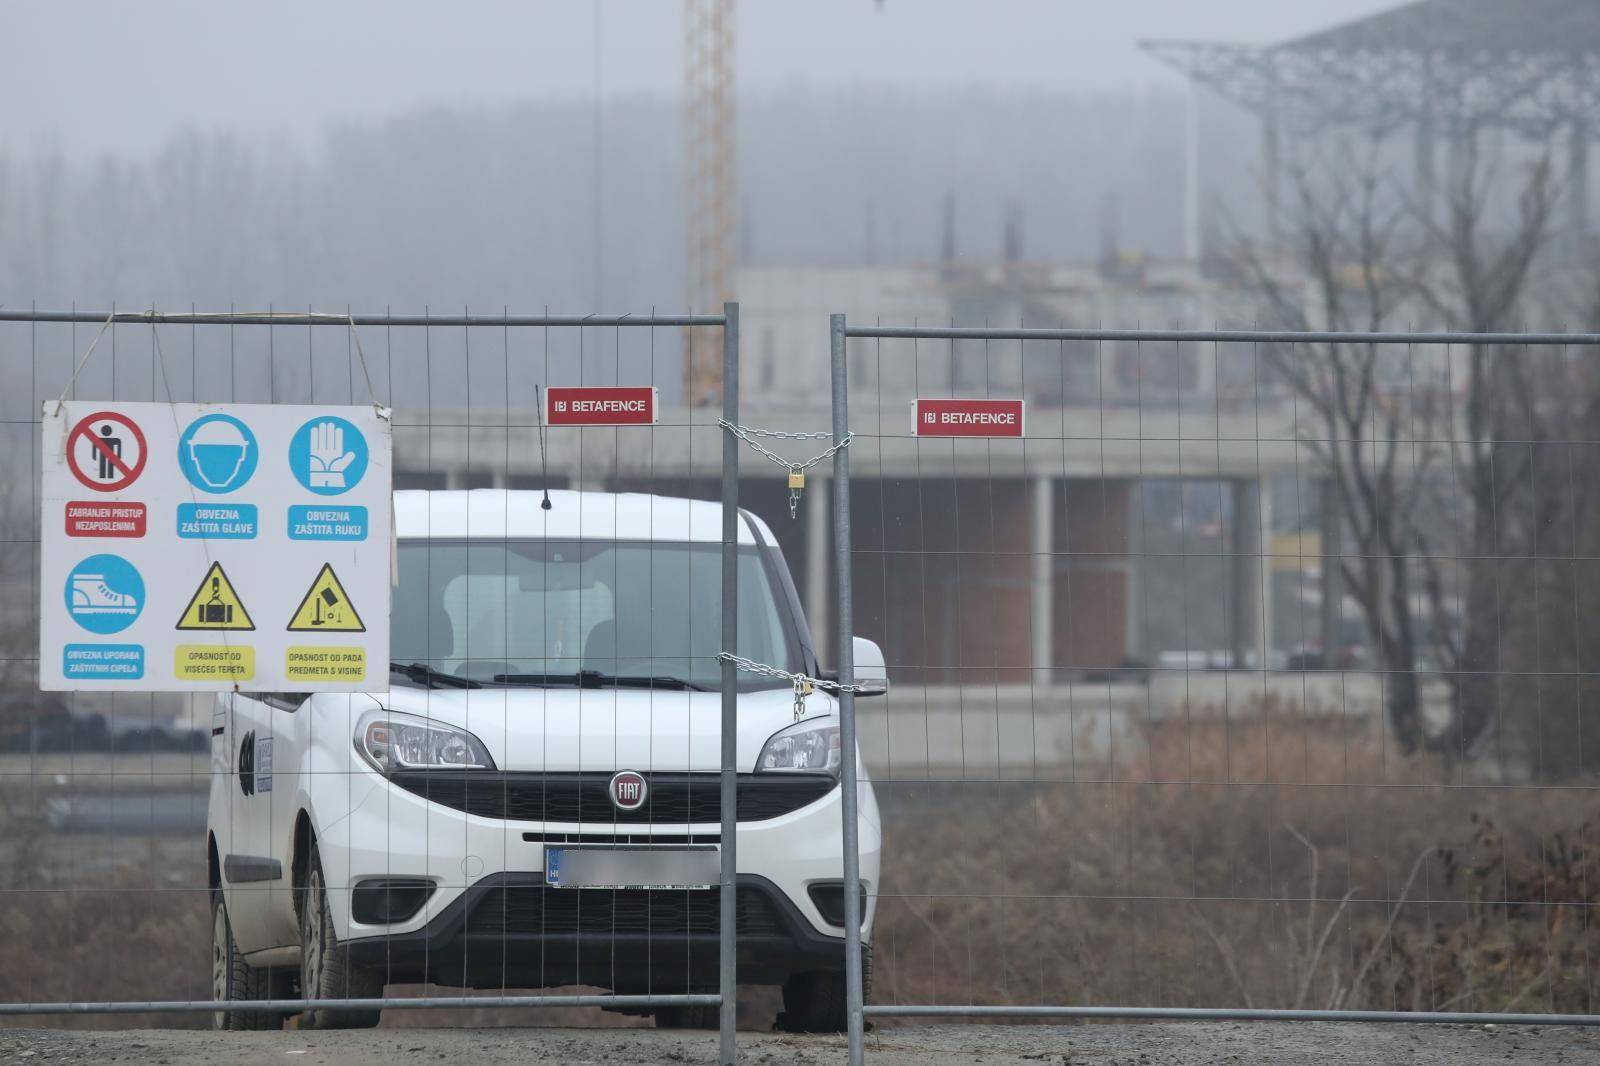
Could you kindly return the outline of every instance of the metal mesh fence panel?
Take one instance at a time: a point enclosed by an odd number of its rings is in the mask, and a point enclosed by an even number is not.
[[[867,783],[857,791],[863,822],[882,821],[882,855],[864,852],[866,1015],[1145,1016],[1590,1021],[1597,991],[1594,648],[1586,621],[1595,597],[1596,337],[1592,335],[1146,331],[859,326],[834,316],[835,406],[848,394],[849,459],[834,528],[849,534],[833,595],[848,598],[855,633],[880,645],[892,683],[886,697],[854,700]],[[917,401],[1019,401],[1017,433],[919,434]]]
[[[212,1017],[235,1027],[276,1027],[285,1018],[358,1025],[421,1008],[598,1007],[710,1024],[732,978],[733,869],[733,787],[755,788],[714,740],[735,705],[718,652],[735,646],[732,583],[752,582],[750,537],[736,531],[737,480],[724,475],[728,446],[715,411],[678,400],[681,344],[720,343],[729,391],[721,415],[737,420],[737,307],[715,316],[562,316],[472,312],[419,314],[0,312],[0,522],[0,931],[8,963],[0,977],[0,1014],[80,1025],[88,1015]],[[392,412],[396,540],[341,548],[389,557],[395,582],[391,690],[365,694],[39,692],[40,522],[60,522],[40,501],[40,406],[60,395],[72,400],[324,405],[376,402]],[[710,852],[709,888],[555,888],[546,883],[548,849],[674,845]],[[359,754],[370,719],[388,716],[483,742],[490,764],[469,769],[379,768]],[[548,389],[588,386],[655,389],[653,418],[636,425],[549,425]],[[243,789],[239,739],[247,730],[276,741],[272,791]],[[639,803],[617,803],[614,772],[636,772]],[[306,957],[323,952],[318,988],[306,987]],[[233,575],[240,586],[289,578],[260,571]],[[764,914],[759,891],[738,909],[748,921]],[[92,336],[105,335],[74,374]]]

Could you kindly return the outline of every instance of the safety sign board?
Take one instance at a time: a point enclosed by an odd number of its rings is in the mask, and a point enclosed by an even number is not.
[[[133,624],[142,612],[146,601],[145,585],[138,569],[121,556],[110,554],[96,554],[80,560],[68,573],[64,591],[67,613],[78,626],[91,633],[106,634],[120,632]]]
[[[194,682],[224,682],[230,688],[255,680],[255,651],[252,645],[210,645],[184,644],[176,646],[173,661],[173,674],[178,680]]]
[[[74,477],[84,486],[102,492],[116,492],[131,486],[143,471],[148,455],[147,441],[138,424],[117,410],[101,410],[80,418],[71,426],[64,451],[67,465]]]
[[[219,562],[213,562],[175,627],[181,630],[251,630],[255,628],[248,612]]]
[[[913,436],[932,437],[1020,438],[1024,436],[1025,405],[1022,399],[919,398],[912,401]]]
[[[608,426],[615,425],[653,425],[658,419],[657,391],[651,386],[599,387],[555,387],[545,389],[546,402],[545,418],[548,425]]]
[[[307,645],[290,647],[286,653],[285,676],[295,683],[325,684],[351,680],[364,676],[367,662],[365,649],[360,647]]]
[[[205,416],[190,423],[179,438],[178,459],[180,468],[191,485],[208,494],[230,494],[245,485],[253,474],[259,461],[259,447],[253,433],[246,423],[230,415],[217,413]]]
[[[68,502],[65,507],[65,525],[67,537],[82,537],[138,538],[146,535],[147,513],[143,503],[122,503],[100,500]]]
[[[330,564],[324,564],[288,623],[288,630],[295,632],[365,632],[365,626]]]
[[[365,437],[354,425],[340,417],[314,417],[299,428],[292,439],[289,452],[290,467],[303,488],[318,495],[342,495],[354,489],[361,483],[370,462]]]
[[[40,688],[47,690],[240,691],[383,691],[388,689],[392,436],[388,411],[375,407],[50,401],[42,416]]]

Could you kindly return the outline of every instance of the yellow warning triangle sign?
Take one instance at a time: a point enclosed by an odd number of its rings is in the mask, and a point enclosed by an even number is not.
[[[365,632],[365,626],[330,565],[325,563],[286,627],[289,632]]]
[[[175,626],[179,630],[254,630],[255,626],[247,610],[220,564],[214,561]]]

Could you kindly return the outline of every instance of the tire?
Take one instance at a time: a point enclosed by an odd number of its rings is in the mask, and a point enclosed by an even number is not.
[[[313,843],[300,910],[301,956],[300,985],[303,997],[309,1000],[341,998],[381,998],[383,991],[383,975],[377,971],[361,969],[351,964],[347,948],[338,943],[327,903],[325,881],[317,849]],[[382,1011],[314,1009],[304,1012],[302,1026],[311,1029],[368,1028],[378,1025]]]
[[[213,892],[212,903],[211,957],[212,961],[212,992],[214,1000],[232,1002],[267,998],[268,978],[265,972],[249,966],[237,950],[222,892]],[[268,1030],[281,1028],[281,1017],[274,1013],[256,1010],[229,1010],[212,1013],[212,1029],[233,1031],[250,1030]]]
[[[656,1028],[661,1029],[688,1030],[714,1030],[720,1028],[720,1006],[672,1006],[659,1008],[653,1011]]]
[[[833,971],[815,971],[791,975],[783,987],[784,1010],[778,1017],[776,1027],[782,1031],[801,1033],[838,1033],[847,1031],[847,977],[843,970]],[[870,1000],[872,967],[872,950],[870,945],[862,944],[862,968],[863,1002]]]

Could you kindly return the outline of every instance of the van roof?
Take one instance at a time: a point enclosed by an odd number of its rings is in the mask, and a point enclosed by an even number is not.
[[[404,490],[393,492],[396,536],[400,538],[505,538],[721,542],[722,512],[721,503],[647,494],[550,490],[551,509],[541,508],[545,493],[538,490],[473,489],[436,491]],[[738,522],[739,544],[756,544],[750,528],[753,522],[766,545],[777,543],[769,528],[757,516]]]

